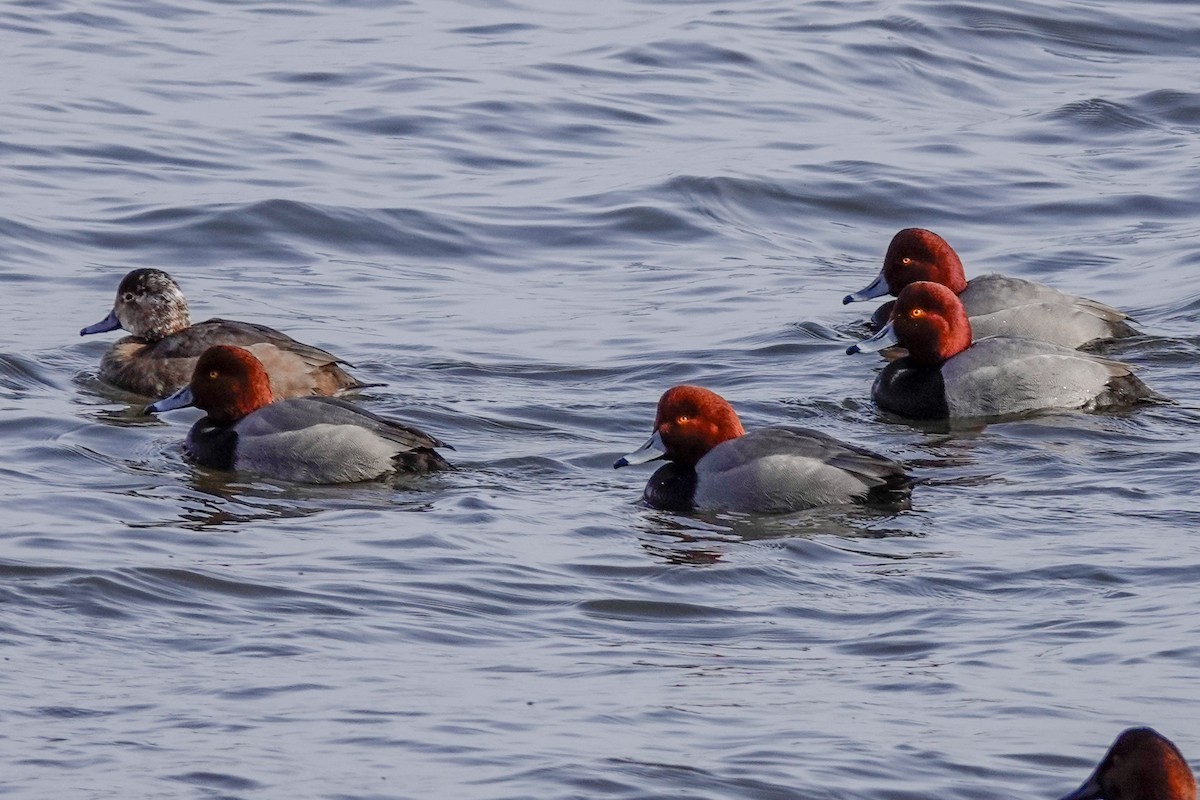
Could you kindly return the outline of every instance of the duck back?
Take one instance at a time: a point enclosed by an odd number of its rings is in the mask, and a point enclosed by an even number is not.
[[[245,470],[289,481],[309,483],[337,483],[370,480],[397,470],[427,472],[450,468],[450,464],[432,449],[448,445],[417,429],[380,417],[336,398],[302,397],[279,401],[263,407],[223,430],[206,419],[197,422],[188,438],[188,452],[200,463],[217,468]]]
[[[1053,408],[1097,410],[1160,398],[1134,375],[1128,365],[1046,342],[1014,337],[994,337],[980,340],[942,365],[941,372],[949,415],[953,417],[990,417],[1012,415]]]
[[[1127,337],[1139,333],[1128,323],[1128,315],[1118,309],[1091,299],[1071,295],[1040,283],[996,274],[989,274],[972,279],[959,297],[969,316],[975,339],[981,339],[993,336],[1013,336],[1037,339],[1075,348],[1092,341]]]
[[[267,369],[274,395],[279,398],[313,395],[331,395],[345,390],[361,388],[362,384],[342,369],[336,356],[319,348],[299,342],[276,330],[262,325],[215,318],[191,326],[154,341],[133,337],[125,337],[114,344],[102,359],[100,376],[111,384],[144,396],[161,397],[172,393],[188,383],[200,355],[212,345],[230,345],[243,347],[254,353]]]
[[[754,431],[716,446],[696,466],[697,481],[694,500],[697,508],[720,508],[761,512],[784,512],[824,505],[866,500],[892,502],[906,499],[911,482],[899,463],[814,430],[788,426],[775,426]]]

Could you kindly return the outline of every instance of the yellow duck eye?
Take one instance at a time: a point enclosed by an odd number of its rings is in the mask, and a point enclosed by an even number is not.
[[[901,257],[900,262],[901,264],[907,266],[912,265],[913,261],[912,257]]]
[[[680,424],[687,423],[692,419],[689,415],[681,415],[677,417],[676,422]]]
[[[913,319],[919,318],[923,316],[925,312],[922,308],[914,308],[909,311],[909,317]]]
[[[210,370],[208,374],[208,378],[214,380],[219,377],[219,371],[214,369],[215,370]]]

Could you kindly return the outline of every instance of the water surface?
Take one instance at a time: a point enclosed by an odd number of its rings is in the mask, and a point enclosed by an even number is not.
[[[0,555],[0,743],[8,791],[20,797],[641,798],[1055,798],[1075,787],[1123,726],[1151,723],[1200,760],[1195,694],[1197,624],[1200,239],[1199,15],[1190,3],[806,2],[153,2],[28,0],[0,9],[7,93],[0,143],[0,273],[7,299],[0,373],[4,516]],[[192,411],[150,418],[94,377],[111,335],[78,339],[77,329],[106,315],[119,277],[132,267],[163,267],[179,278],[199,320],[220,314],[272,325],[346,357],[374,387],[358,400],[454,443],[460,471],[425,481],[310,488],[196,469],[179,451]],[[973,274],[1002,270],[1130,309],[1147,334],[1110,349],[1177,404],[1106,415],[1060,414],[951,432],[883,417],[868,401],[877,360],[842,356],[868,309],[839,302],[874,277],[891,234],[914,224],[944,233]],[[680,381],[704,383],[731,399],[747,425],[806,424],[906,460],[923,480],[907,513],[820,509],[780,519],[668,515],[637,504],[648,469],[611,470],[612,460],[645,440],[661,390]]]

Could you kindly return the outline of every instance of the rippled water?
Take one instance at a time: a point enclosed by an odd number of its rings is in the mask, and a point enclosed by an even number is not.
[[[0,355],[5,513],[0,554],[0,743],[8,792],[24,797],[652,798],[1056,798],[1078,784],[1122,726],[1151,723],[1200,760],[1196,698],[1200,348],[1200,96],[1195,83],[1200,17],[1192,2],[504,2],[229,2],[25,0],[0,8],[6,100],[0,131],[0,262],[9,335]],[[310,488],[206,472],[182,460],[188,412],[152,419],[94,378],[109,338],[75,335],[107,312],[119,276],[139,265],[165,268],[179,278],[199,320],[218,314],[267,323],[348,358],[364,378],[385,383],[360,400],[453,442],[461,472],[412,483]],[[951,433],[881,418],[867,399],[876,361],[842,356],[868,309],[838,301],[873,278],[892,232],[913,224],[943,232],[975,275],[989,270],[1036,278],[1131,309],[1147,334],[1112,349],[1178,404],[1109,415],[1060,414]],[[637,505],[648,470],[611,470],[612,459],[644,441],[660,391],[688,380],[728,395],[749,425],[805,423],[907,460],[922,480],[909,513],[819,510],[780,519],[676,516]]]

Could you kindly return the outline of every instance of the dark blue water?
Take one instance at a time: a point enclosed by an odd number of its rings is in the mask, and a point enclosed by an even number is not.
[[[1190,2],[452,2],[46,2],[9,2],[0,11],[5,110],[0,126],[0,265],[7,335],[1,351],[0,745],[7,792],[19,797],[628,798],[1057,798],[1077,785],[1123,726],[1151,723],[1197,760],[1200,414],[1200,194],[1200,11]],[[179,279],[198,319],[221,315],[267,323],[346,357],[374,387],[359,400],[453,442],[462,471],[414,483],[306,488],[195,468],[181,457],[189,412],[152,418],[95,379],[110,337],[75,335],[108,312],[119,277],[133,267],[163,267]],[[843,356],[866,311],[839,300],[874,277],[891,234],[913,224],[945,234],[973,274],[1001,270],[1129,308],[1147,333],[1111,350],[1178,404],[1109,415],[1060,414],[950,433],[884,419],[868,401],[876,360]],[[611,470],[612,460],[645,440],[661,390],[687,380],[727,395],[749,426],[804,423],[906,460],[923,479],[909,513],[819,509],[779,519],[662,514],[637,504],[648,470]]]

